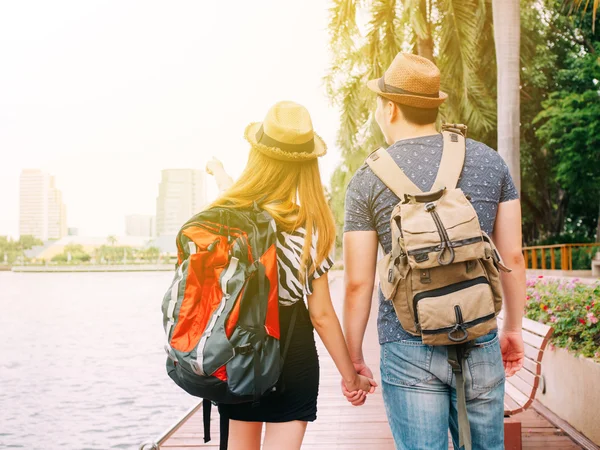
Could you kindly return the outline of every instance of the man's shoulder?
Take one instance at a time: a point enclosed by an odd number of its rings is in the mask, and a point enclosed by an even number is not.
[[[358,182],[362,182],[371,181],[375,177],[374,173],[370,167],[367,163],[365,157],[365,162],[358,168],[352,177],[350,183],[351,184]]]
[[[468,138],[466,141],[466,145],[467,157],[476,158],[486,158],[490,161],[498,162],[502,161],[502,159],[498,152],[487,145],[485,143]]]

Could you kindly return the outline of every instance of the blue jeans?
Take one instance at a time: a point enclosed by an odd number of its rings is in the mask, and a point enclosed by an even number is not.
[[[419,338],[386,343],[381,346],[381,366],[382,390],[388,418],[397,450],[446,450],[448,446],[448,429],[450,429],[455,450],[459,450],[458,435],[455,378],[447,359],[447,348],[424,345]],[[466,361],[465,370],[467,409],[471,430],[473,450],[504,450],[504,381],[505,377],[497,333],[494,332],[475,341],[478,345],[472,349]]]

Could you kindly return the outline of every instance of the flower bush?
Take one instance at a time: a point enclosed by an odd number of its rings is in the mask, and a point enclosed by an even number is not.
[[[528,279],[527,284],[527,294],[526,317],[548,325],[555,329],[552,344],[561,347],[590,358],[600,361],[600,282],[589,284],[582,283],[575,279],[570,280],[560,279],[551,279],[540,277]]]

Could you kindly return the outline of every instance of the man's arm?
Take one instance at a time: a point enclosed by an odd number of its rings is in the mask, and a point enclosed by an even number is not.
[[[522,320],[524,311],[526,292],[526,274],[524,260],[522,252],[521,209],[520,200],[510,200],[499,204],[498,211],[492,238],[506,266],[513,270],[509,273],[501,272],[501,280],[504,296],[504,320],[501,332],[501,343],[504,365],[507,376],[511,376],[521,369],[524,356],[522,334]]]
[[[376,231],[349,231],[344,234],[343,242],[344,250],[345,294],[343,323],[350,356],[359,374],[361,368],[366,367],[362,351],[363,340],[371,309],[371,302],[375,279],[378,239]]]

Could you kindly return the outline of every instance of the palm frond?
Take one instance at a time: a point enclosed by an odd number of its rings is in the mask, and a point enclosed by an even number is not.
[[[591,0],[563,0],[563,6],[569,8],[569,14],[571,14],[575,11],[579,11],[583,8],[582,14],[586,13],[591,2]],[[598,9],[600,5],[600,0],[593,0],[592,8],[592,12],[593,22],[592,29],[595,33],[595,25],[597,14]]]

